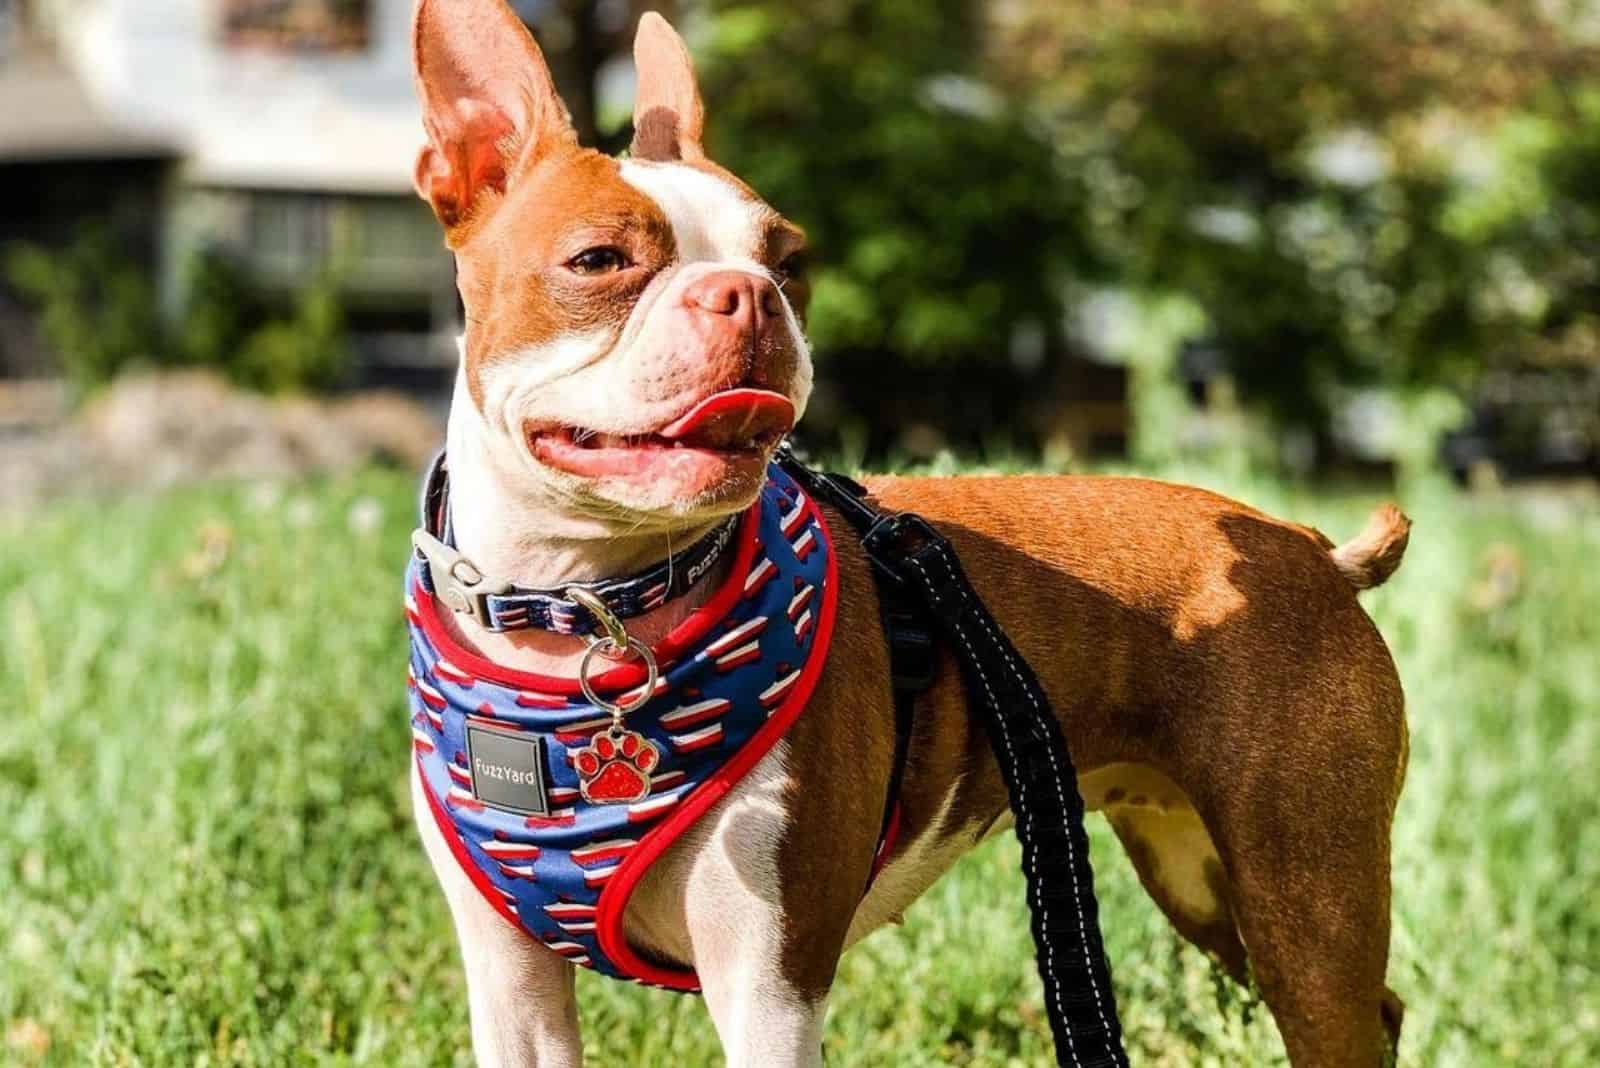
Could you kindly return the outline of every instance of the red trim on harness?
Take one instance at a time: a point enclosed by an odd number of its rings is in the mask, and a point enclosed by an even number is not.
[[[445,841],[465,873],[492,907],[521,933],[527,933],[518,920],[517,915],[500,891],[483,871],[472,861],[464,841],[440,802],[429,787],[418,756],[416,775],[431,812]]]
[[[757,549],[761,502],[759,498],[741,520],[738,536],[738,547],[726,579],[713,595],[651,648],[663,670],[727,615],[728,611],[745,593],[744,585]],[[418,621],[430,642],[445,660],[477,677],[517,689],[540,691],[547,694],[575,695],[582,692],[577,677],[565,678],[508,669],[480,656],[455,641],[442,624],[435,598],[419,587],[414,598]],[[608,692],[639,685],[644,680],[644,669],[637,661],[629,661],[590,680],[597,691]]]
[[[621,863],[602,892],[598,904],[596,935],[601,948],[620,971],[648,983],[682,991],[697,991],[701,985],[693,970],[680,971],[651,964],[633,951],[621,929],[628,898],[650,865],[696,820],[733,788],[766,754],[805,708],[826,662],[838,594],[837,561],[824,518],[808,494],[807,505],[828,545],[828,566],[816,644],[809,652],[801,675],[782,704],[759,731],[731,759],[690,793],[672,814],[643,837]],[[741,595],[749,563],[741,554],[741,561],[734,572]]]
[[[621,927],[629,898],[648,868],[689,826],[725,796],[765,756],[804,710],[825,667],[837,606],[838,587],[837,564],[828,527],[818,505],[807,496],[806,510],[817,522],[828,559],[822,602],[817,608],[815,641],[805,663],[764,726],[723,766],[682,799],[673,798],[677,808],[646,834],[616,863],[594,870],[591,879],[604,885],[596,906],[595,937],[618,971],[646,983],[684,992],[698,991],[701,987],[695,971],[664,968],[641,958],[628,943]],[[715,593],[653,648],[664,666],[692,646],[743,596],[758,546],[759,500],[741,523],[740,543],[729,577]],[[578,691],[577,679],[551,677],[500,667],[456,643],[445,630],[433,598],[418,590],[417,620],[437,650],[459,667],[489,681],[519,689],[535,689],[556,695]],[[515,909],[482,869],[476,865],[448,813],[428,785],[418,753],[418,777],[431,812],[453,855],[476,887],[502,917],[526,934]],[[898,842],[900,822],[898,805],[873,860],[871,880],[875,880]],[[642,670],[625,664],[596,680],[600,688],[615,691],[642,682]]]

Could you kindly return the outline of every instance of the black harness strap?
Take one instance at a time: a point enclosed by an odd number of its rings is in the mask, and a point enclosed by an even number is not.
[[[929,619],[956,652],[969,708],[979,713],[1007,787],[1020,843],[1038,965],[1060,1067],[1127,1068],[1119,1021],[1099,927],[1082,802],[1071,757],[1049,703],[1029,665],[994,620],[964,574],[949,542],[921,517],[911,513],[884,513],[868,502],[865,489],[847,477],[817,472],[798,462],[785,445],[778,454],[779,463],[805,490],[835,506],[858,532],[885,594],[885,612],[915,604],[915,617]],[[896,707],[905,700],[896,686]]]
[[[937,665],[937,643],[923,612],[918,611],[905,589],[875,576],[879,597],[880,616],[888,651],[895,726],[893,759],[879,834],[880,854],[874,865],[873,880],[889,858],[889,852],[899,841],[900,791],[910,746],[916,699],[931,687]]]

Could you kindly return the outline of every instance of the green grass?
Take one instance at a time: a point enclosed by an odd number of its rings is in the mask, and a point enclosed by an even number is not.
[[[408,817],[398,572],[412,515],[410,478],[374,473],[271,495],[251,489],[192,490],[152,500],[58,505],[30,520],[0,519],[0,816],[0,1064],[468,1064],[466,1001],[444,905],[431,880]],[[1401,575],[1367,601],[1396,652],[1409,693],[1414,753],[1395,838],[1395,927],[1391,982],[1410,1003],[1401,1063],[1424,1065],[1595,1065],[1600,1050],[1600,510],[1475,503],[1428,484],[1406,494],[1418,531]],[[1047,1065],[1049,1045],[1029,945],[1014,841],[1007,837],[976,851],[909,913],[905,926],[878,933],[846,958],[826,1035],[832,1065]],[[1093,837],[1108,943],[1135,1064],[1280,1064],[1283,1056],[1269,1015],[1177,939],[1144,896],[1099,820]],[[579,990],[593,1065],[717,1065],[714,1032],[698,1001],[584,977]],[[1218,487],[1341,536],[1353,532],[1372,497],[1318,494],[1246,479]],[[1504,543],[1523,565],[1521,595],[1487,612],[1471,603],[1491,546]],[[382,506],[375,530],[351,520]]]

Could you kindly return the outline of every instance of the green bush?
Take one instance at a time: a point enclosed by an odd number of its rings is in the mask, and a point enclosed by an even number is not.
[[[274,316],[240,267],[223,255],[203,252],[192,259],[186,271],[186,313],[175,326],[176,342],[189,364],[217,368],[238,385],[270,392],[326,388],[338,382],[349,365],[342,308],[336,275],[324,272],[297,294],[290,317]]]
[[[41,334],[58,359],[63,373],[79,393],[91,392],[127,370],[163,366],[212,367],[237,385],[269,392],[324,389],[338,383],[350,364],[338,278],[330,272],[317,277],[296,294],[287,315],[272,308],[239,265],[215,251],[196,254],[185,269],[183,314],[168,322],[161,317],[151,279],[119,249],[109,227],[86,225],[71,243],[59,250],[19,242],[8,249],[5,259],[6,280],[38,308]]]
[[[269,322],[249,335],[228,368],[231,377],[243,384],[271,392],[330,387],[341,378],[349,362],[349,352],[345,342],[343,314],[338,291],[331,279],[323,278],[299,293],[293,318]]]
[[[38,308],[40,335],[57,356],[66,377],[82,391],[105,382],[132,365],[161,363],[165,353],[153,289],[148,277],[119,252],[111,228],[99,224],[83,227],[77,239],[60,252],[21,242],[10,247],[5,258],[5,276],[10,285]]]

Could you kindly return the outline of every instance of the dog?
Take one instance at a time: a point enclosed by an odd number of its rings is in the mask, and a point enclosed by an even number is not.
[[[1401,686],[1385,643],[1355,598],[1399,567],[1410,521],[1386,505],[1345,545],[1203,490],[1128,477],[874,478],[867,487],[884,508],[922,513],[952,540],[976,588],[1040,677],[1071,748],[1087,809],[1105,814],[1151,896],[1183,936],[1261,992],[1296,1067],[1378,1065],[1397,1043],[1403,1003],[1385,984],[1390,918],[1390,830],[1409,750]],[[633,150],[622,160],[579,146],[539,48],[503,0],[419,0],[414,27],[416,78],[427,136],[414,177],[455,255],[466,323],[447,434],[451,548],[479,574],[550,588],[636,573],[707,539],[757,505],[774,448],[804,411],[811,390],[804,233],[704,151],[704,109],[686,46],[662,18],[640,20]],[[818,534],[831,530],[831,646],[810,680],[803,715],[637,878],[620,920],[621,953],[657,968],[693,969],[731,1066],[819,1066],[826,1001],[842,951],[903,911],[972,845],[1010,825],[1005,788],[947,651],[915,707],[898,785],[899,831],[883,857],[883,809],[898,762],[888,658],[870,563],[839,517],[815,503]],[[513,895],[484,881],[416,763],[411,772],[417,824],[453,917],[467,974],[473,1046],[479,1065],[566,1068],[583,1062],[573,978],[587,943],[538,941],[520,928]],[[428,617],[452,657],[570,681],[593,646],[568,632],[495,628],[463,602]],[[715,599],[738,564],[723,553],[679,595],[627,620],[624,639],[656,647]],[[438,662],[428,670],[470,686],[469,671]],[[500,870],[532,881],[540,875],[499,859]],[[419,753],[445,739],[421,730]],[[617,745],[651,746],[623,730]]]

